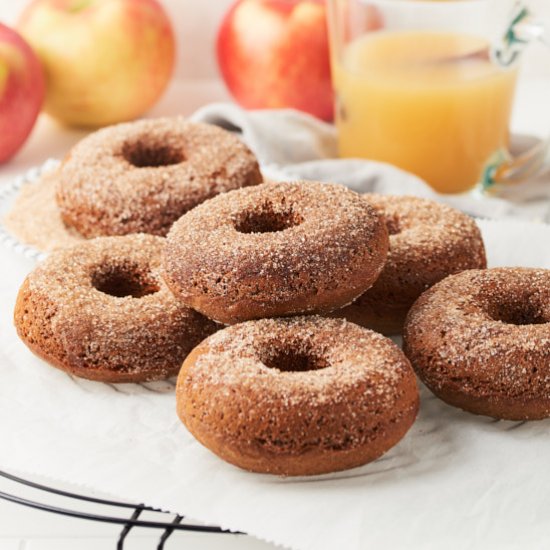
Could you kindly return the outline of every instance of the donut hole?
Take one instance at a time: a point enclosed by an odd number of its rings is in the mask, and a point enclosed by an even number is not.
[[[95,289],[104,294],[115,297],[129,297],[140,298],[158,292],[160,289],[158,283],[151,274],[138,269],[134,266],[130,267],[126,266],[115,266],[108,269],[101,269],[92,274],[92,284]]]
[[[328,367],[328,362],[324,358],[313,352],[289,348],[282,349],[277,348],[261,355],[261,359],[262,363],[269,368],[275,369],[284,372],[303,372],[323,369]]]
[[[521,302],[503,303],[497,304],[490,308],[490,314],[493,319],[507,324],[520,326],[525,325],[531,325],[544,324],[550,321],[536,305],[526,300]]]
[[[270,203],[265,203],[259,208],[252,210],[246,210],[239,214],[235,221],[235,228],[238,232],[247,234],[256,233],[270,233],[279,232],[292,227],[299,225],[303,222],[303,217],[291,208],[283,209],[277,209]]]
[[[137,168],[154,167],[168,166],[180,163],[184,161],[185,157],[183,153],[180,149],[161,144],[137,142],[126,144],[123,149],[122,154],[125,159],[132,165]]]

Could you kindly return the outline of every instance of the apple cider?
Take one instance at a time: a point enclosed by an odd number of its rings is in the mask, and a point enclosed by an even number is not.
[[[517,75],[517,69],[504,69],[490,62],[488,44],[483,38],[460,33],[421,31],[385,31],[368,33],[346,45],[341,55],[333,58],[333,76],[337,97],[337,121],[340,156],[368,158],[390,163],[418,175],[440,192],[453,193],[469,190],[478,182],[487,162],[495,152],[507,150],[509,138],[509,125]]]

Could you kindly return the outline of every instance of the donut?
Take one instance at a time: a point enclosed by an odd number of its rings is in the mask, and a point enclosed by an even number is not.
[[[184,215],[172,228],[167,238],[163,261],[165,281],[184,304],[221,323],[231,324],[256,318],[283,316],[305,313],[328,312],[348,304],[373,284],[382,268],[387,254],[388,242],[386,227],[378,214],[360,195],[340,185],[301,181],[289,183],[267,183],[235,191],[213,198]]]
[[[447,276],[468,269],[486,268],[486,257],[483,241],[476,223],[468,216],[450,207],[430,200],[407,196],[388,196],[365,193],[364,198],[377,209],[386,220],[390,245],[386,264],[379,277],[371,288],[353,303],[335,314],[359,325],[387,334],[397,334],[401,332],[406,314],[416,299],[427,289]]]
[[[53,366],[79,377],[106,382],[138,382],[163,379],[177,374],[186,355],[203,339],[218,329],[212,321],[178,303],[168,289],[159,274],[161,250],[164,238],[136,233],[136,235],[97,238],[72,247],[56,251],[27,276],[17,296],[14,318],[19,336],[30,349]]]
[[[85,237],[109,236],[143,232],[163,236],[180,216],[208,198],[227,191],[260,183],[262,178],[256,159],[252,153],[236,136],[216,126],[190,122],[182,118],[163,118],[121,124],[102,129],[86,137],[73,148],[59,169],[56,199],[63,221]]]
[[[418,375],[437,397],[454,406],[473,413],[509,420],[529,420],[550,417],[550,270],[529,268],[495,268],[487,270],[472,270],[448,277],[422,295],[409,312],[404,329],[405,351]]]
[[[223,329],[203,342],[188,355],[179,374],[176,388],[177,410],[181,421],[198,441],[227,462],[249,471],[289,476],[322,474],[356,467],[376,459],[401,440],[415,420],[419,404],[419,398],[415,375],[408,361],[399,348],[383,336],[341,319],[310,316],[249,321]]]

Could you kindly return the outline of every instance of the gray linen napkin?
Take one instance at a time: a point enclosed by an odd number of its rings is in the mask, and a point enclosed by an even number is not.
[[[546,173],[530,182],[516,185],[499,191],[499,196],[482,196],[475,192],[459,195],[444,195],[434,192],[422,179],[391,165],[369,160],[337,158],[336,133],[334,126],[293,110],[268,110],[246,111],[232,104],[218,103],[205,106],[194,113],[193,120],[211,123],[241,134],[243,139],[255,153],[265,169],[266,175],[280,179],[307,179],[342,183],[359,192],[374,192],[386,194],[406,194],[429,198],[447,203],[477,217],[494,218],[519,218],[550,223],[550,176]],[[530,137],[518,137],[514,146],[520,149],[529,141]]]

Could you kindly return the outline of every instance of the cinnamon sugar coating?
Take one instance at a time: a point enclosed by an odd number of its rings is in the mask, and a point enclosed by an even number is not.
[[[187,308],[176,301],[160,277],[160,253],[164,239],[149,235],[137,234],[129,236],[97,238],[72,247],[55,251],[26,278],[19,292],[15,310],[15,323],[19,336],[31,350],[54,366],[80,377],[107,382],[135,382],[162,379],[176,374],[188,352],[202,340],[218,328],[215,324],[198,313]]]
[[[434,201],[410,196],[400,196],[365,194],[364,198],[384,216],[388,228],[390,245],[386,264],[379,277],[371,288],[352,304],[335,313],[340,317],[386,334],[397,334],[401,332],[406,314],[416,299],[426,290],[449,275],[470,269],[486,268],[486,255],[480,231],[474,220],[462,212]]]
[[[189,210],[210,197],[234,189],[260,183],[262,178],[256,159],[252,153],[236,136],[216,126],[190,122],[181,117],[146,120],[115,125],[100,130],[88,136],[73,148],[59,169],[59,183],[57,189],[57,201],[64,222],[84,236],[121,235],[141,232],[164,236],[175,220]]]
[[[470,270],[447,278],[422,295],[414,305],[407,316],[404,333],[404,349],[418,375],[435,394],[448,403],[474,413],[510,420],[529,420],[550,417],[550,270],[527,268],[494,268],[487,270]]]
[[[175,223],[168,236],[163,260],[165,280],[174,293],[188,306],[219,322],[230,324],[250,319],[297,314],[307,312],[328,312],[349,303],[372,285],[383,267],[388,247],[387,231],[378,214],[361,196],[339,185],[314,182],[294,182],[290,183],[268,183],[231,192],[208,201],[188,213]]]
[[[188,356],[179,374],[176,392],[178,413],[183,423],[199,441],[226,461],[250,471],[287,475],[312,475],[352,468],[374,460],[398,442],[408,430],[416,417],[419,401],[416,379],[408,361],[398,347],[381,335],[342,320],[314,316],[251,321],[229,327],[206,339]]]
[[[57,170],[51,170],[41,175],[37,181],[23,185],[11,209],[7,214],[3,221],[6,227],[19,241],[32,246],[41,251],[48,252],[52,250],[77,244],[84,238],[74,230],[63,223],[55,198],[55,189],[57,185]]]

